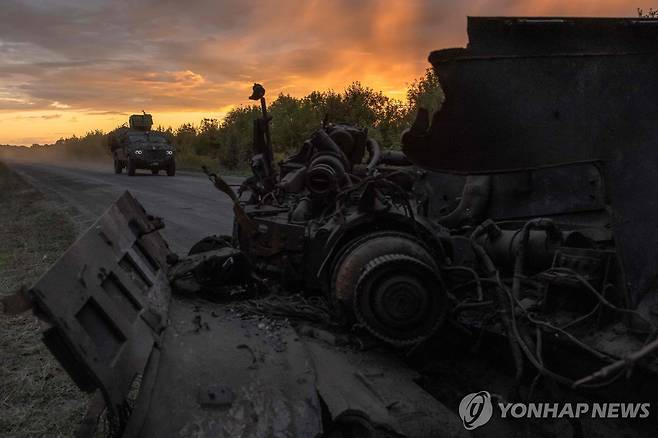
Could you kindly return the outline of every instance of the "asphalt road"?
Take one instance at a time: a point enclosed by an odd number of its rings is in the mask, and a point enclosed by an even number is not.
[[[206,176],[200,173],[180,172],[174,177],[168,177],[162,172],[157,176],[151,175],[150,171],[139,171],[136,176],[130,177],[125,174],[114,175],[110,162],[107,166],[87,164],[78,165],[31,163],[9,161],[10,167],[54,202],[63,203],[79,212],[77,219],[81,229],[90,225],[126,190],[131,192],[150,214],[164,218],[165,228],[162,233],[174,252],[185,254],[192,244],[206,236],[214,234],[231,234],[233,217],[232,205],[228,197],[214,188]],[[225,177],[228,184],[240,184],[242,177]]]

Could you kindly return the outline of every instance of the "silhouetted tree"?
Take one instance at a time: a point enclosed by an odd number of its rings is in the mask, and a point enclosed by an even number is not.
[[[437,111],[444,100],[438,77],[429,68],[424,74],[409,85],[405,101],[396,100],[358,82],[352,83],[341,92],[331,91],[314,91],[300,98],[280,93],[269,105],[269,112],[273,119],[271,127],[275,158],[280,159],[294,151],[316,130],[320,127],[325,119],[332,123],[349,123],[368,128],[369,134],[378,141],[383,148],[399,148],[401,134],[411,123],[419,106],[425,107],[432,111]],[[158,131],[162,132],[176,148],[179,162],[198,167],[202,163],[218,162],[223,166],[230,169],[247,167],[252,154],[253,130],[253,119],[260,117],[260,107],[256,105],[240,105],[230,110],[223,119],[204,118],[197,127],[188,122],[175,129],[158,127]],[[110,155],[103,131],[95,130],[79,138],[75,136],[58,140],[54,146],[41,146],[37,149],[88,159]]]

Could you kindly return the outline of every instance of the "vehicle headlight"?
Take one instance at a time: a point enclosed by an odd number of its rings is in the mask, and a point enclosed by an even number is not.
[[[173,155],[173,151],[171,150],[167,150],[166,153],[168,155]]]
[[[136,150],[133,152],[137,155],[141,155],[142,154],[142,150]]]

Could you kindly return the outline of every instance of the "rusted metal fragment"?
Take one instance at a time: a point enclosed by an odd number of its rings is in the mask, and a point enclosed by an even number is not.
[[[272,256],[286,250],[291,251],[301,251],[304,247],[306,236],[306,231],[303,226],[292,224],[276,223],[266,220],[260,220],[256,218],[252,221],[257,225],[258,233],[250,243],[249,247],[254,255],[262,257]]]
[[[455,437],[468,436],[457,416],[414,382],[418,375],[391,355],[372,352],[358,352],[333,348],[308,339],[306,343],[311,356],[317,376],[317,390],[335,422],[339,422],[344,417],[349,417],[351,423],[355,417],[359,417],[358,428],[371,427],[375,430],[397,436],[420,438],[425,437]]]
[[[170,294],[166,276],[167,267],[165,261],[168,249],[138,202],[127,191],[40,279],[30,291],[39,315],[49,323],[50,328],[44,332],[44,342],[82,390],[89,391],[100,389],[110,414],[117,427],[122,427],[130,390],[136,377],[141,374],[164,325]]]
[[[179,260],[170,270],[169,277],[173,291],[177,293],[198,293],[204,291],[213,291],[230,286],[238,286],[253,283],[254,279],[250,262],[240,250],[228,246],[226,247],[189,255]]]
[[[214,173],[210,172],[210,170],[204,166],[203,169],[206,174],[215,187],[220,191],[224,193],[232,200],[234,213],[236,222],[250,235],[254,234],[257,230],[256,226],[251,219],[245,212],[244,209],[240,203],[237,195],[230,186],[226,183],[222,177]]]
[[[14,294],[3,297],[0,301],[2,305],[2,313],[9,315],[16,315],[27,311],[33,308],[33,304],[28,293],[27,289],[21,289],[14,293]]]

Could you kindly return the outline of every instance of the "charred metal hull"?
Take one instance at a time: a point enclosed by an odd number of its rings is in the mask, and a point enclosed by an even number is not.
[[[230,306],[205,302],[200,309],[198,303],[174,299],[171,306],[170,325],[165,333],[159,365],[150,369],[123,437],[202,436],[225,437],[286,437],[351,436],[349,432],[364,431],[376,436],[441,437],[467,436],[457,416],[414,382],[418,375],[389,353],[362,352],[338,347],[316,338],[318,331],[309,328],[297,330],[285,323],[265,318],[242,319]],[[330,431],[326,427],[326,415],[335,420]]]
[[[442,109],[435,114],[430,127],[420,121],[404,137],[404,152],[419,166],[437,171],[473,174],[524,170],[582,162],[599,162],[605,181],[607,199],[611,210],[617,244],[622,260],[630,293],[636,305],[656,282],[658,253],[658,186],[657,182],[658,142],[658,83],[654,80],[658,67],[658,21],[643,19],[525,18],[472,18],[468,20],[469,46],[464,49],[451,49],[432,52],[429,59],[439,76],[446,98]]]
[[[131,194],[126,192],[55,264],[30,290],[30,295],[38,315],[48,323],[49,327],[44,333],[44,342],[80,388],[88,393],[100,389],[116,428],[126,419],[129,394],[134,389],[149,361],[157,352],[156,345],[166,324],[170,295],[166,260],[169,249],[157,230],[162,227],[161,221],[149,216]]]
[[[101,392],[108,408],[112,435],[130,437],[193,436],[434,437],[467,435],[469,428],[462,411],[463,426],[453,411],[463,394],[497,384],[489,375],[498,362],[505,380],[499,399],[532,401],[535,389],[553,401],[579,393],[581,397],[649,399],[655,391],[658,321],[637,304],[656,287],[658,244],[657,174],[658,106],[653,79],[658,44],[656,20],[469,19],[470,47],[432,53],[430,59],[439,73],[448,99],[431,124],[424,110],[402,140],[406,151],[419,167],[464,175],[422,173],[401,155],[383,153],[363,128],[326,124],[275,170],[271,167],[268,117],[263,99],[263,118],[256,122],[254,173],[236,193],[221,177],[204,168],[213,185],[232,199],[235,213],[234,236],[209,236],[192,247],[187,257],[172,255],[157,231],[162,222],[148,215],[128,192],[52,267],[29,293],[38,313],[51,325],[44,340],[81,389]],[[487,367],[487,373],[464,379],[470,365]],[[523,420],[518,431],[541,432],[541,425]],[[589,435],[578,421],[572,423],[574,436]],[[253,98],[263,98],[263,86],[255,86]]]
[[[658,20],[543,18],[501,18],[471,17],[468,22],[469,44],[465,49],[448,49],[431,52],[429,59],[439,75],[446,99],[442,109],[434,115],[431,128],[422,139],[407,138],[404,149],[408,156],[421,166],[435,170],[468,173],[482,173],[550,166],[582,161],[609,160],[645,155],[658,136],[655,120],[658,115],[658,102],[654,97],[658,88],[654,79],[658,60]]]
[[[269,316],[267,298],[249,303],[261,312],[246,311],[250,304],[209,302],[171,294],[170,279],[185,271],[187,265],[172,254],[157,230],[164,226],[161,220],[148,215],[132,195],[126,192],[53,266],[25,295],[18,294],[11,299],[21,312],[32,306],[36,314],[48,324],[43,341],[82,391],[97,393],[77,436],[93,436],[101,412],[106,409],[109,425],[108,436],[139,437],[184,436],[256,437],[289,436],[349,436],[361,432],[376,436],[453,437],[466,435],[457,416],[417,384],[418,374],[397,358],[393,350],[363,351],[351,346],[339,335],[304,323],[300,325]],[[238,263],[239,251],[227,248],[192,256],[187,262],[213,255],[220,258],[222,267],[208,268],[220,271]],[[224,286],[231,286],[230,277],[221,277]]]

